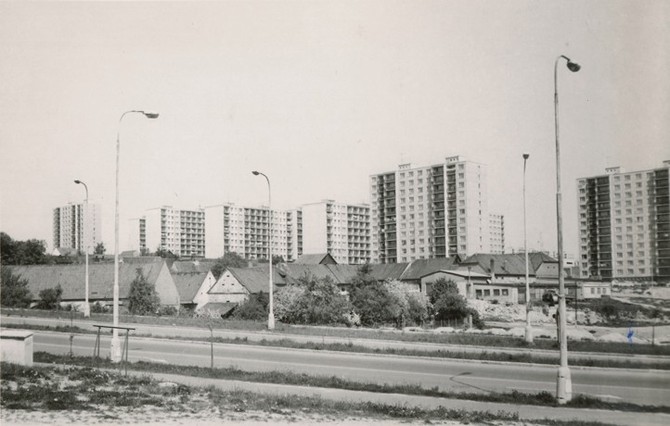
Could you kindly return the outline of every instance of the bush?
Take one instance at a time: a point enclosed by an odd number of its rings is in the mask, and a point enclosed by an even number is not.
[[[57,287],[53,288],[45,289],[39,292],[39,296],[41,300],[38,303],[38,309],[52,310],[59,309],[61,300],[61,298],[63,291],[59,284]]]
[[[179,310],[177,307],[173,306],[161,306],[158,310],[157,315],[162,316],[176,316],[179,314]]]
[[[305,287],[297,285],[288,285],[278,290],[274,296],[274,305],[273,307],[275,316],[277,320],[287,323],[293,323],[295,314],[296,314],[297,304],[299,300],[305,293]]]
[[[128,298],[128,310],[130,314],[137,315],[155,314],[158,310],[160,306],[160,300],[155,288],[155,286],[149,283],[142,273],[141,268],[136,268],[136,277],[131,283]]]
[[[12,273],[11,268],[3,267],[0,270],[0,302],[2,306],[21,308],[25,308],[29,307],[33,296],[28,288],[28,281]]]
[[[347,315],[351,313],[351,305],[344,295],[341,294],[339,288],[330,278],[318,279],[310,275],[301,278],[298,283],[304,287],[304,292],[295,302],[294,311],[287,316],[290,322],[304,324],[349,324],[352,319],[347,319]]]
[[[421,325],[428,317],[429,307],[429,303],[428,298],[424,294],[418,293],[413,293],[408,296],[408,319],[412,321],[415,325]]]
[[[267,307],[268,299],[267,295],[263,296],[263,292],[258,294],[253,294],[244,302],[237,307],[234,312],[233,317],[237,319],[246,320],[262,321],[268,319],[268,312],[266,308]]]
[[[360,315],[361,323],[366,326],[373,326],[397,322],[399,311],[397,305],[397,299],[388,291],[384,285],[377,283],[365,285],[366,286],[352,289],[350,298],[356,312]]]
[[[95,303],[91,305],[90,310],[91,313],[108,313],[111,311],[110,307],[109,307],[105,305],[100,302],[95,302]]]

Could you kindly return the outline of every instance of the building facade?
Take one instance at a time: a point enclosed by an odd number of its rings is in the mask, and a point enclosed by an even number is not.
[[[68,248],[75,249],[83,253],[87,252],[92,255],[97,244],[101,242],[101,210],[99,205],[91,203],[76,204],[70,203],[67,205],[53,209],[53,244],[54,248]]]
[[[169,251],[178,256],[205,257],[205,215],[203,209],[191,210],[185,210],[175,209],[170,206],[148,209],[143,217],[131,220],[130,247],[138,250],[142,253],[153,253],[159,250]]]
[[[661,168],[643,171],[625,172],[618,167],[607,168],[605,175],[577,179],[580,253],[579,262],[581,278],[601,278],[607,280],[647,280],[670,282],[670,161],[665,161]]]
[[[505,228],[504,215],[493,213],[489,213],[489,227],[490,249],[490,254],[505,254]]]
[[[304,230],[303,243],[303,251],[308,254],[315,253],[329,253],[339,264],[358,264],[369,263],[371,259],[370,254],[371,247],[370,232],[370,207],[364,204],[358,205],[352,205],[337,203],[332,200],[324,200],[317,203],[306,204],[301,207],[302,226]]]
[[[275,210],[269,211],[267,207],[256,208],[237,206],[231,203],[205,207],[205,220],[207,231],[205,242],[205,254],[207,258],[218,258],[229,252],[234,252],[247,259],[267,259],[269,254],[270,240],[272,244],[272,256],[280,256],[289,261],[295,259],[301,252],[300,244],[302,237],[301,225],[297,211],[283,211]]]
[[[448,157],[441,163],[430,166],[413,168],[410,164],[402,164],[396,171],[370,175],[372,262],[387,263],[406,262],[418,259],[446,257],[457,254],[466,256],[475,253],[487,253],[491,249],[489,217],[487,199],[486,169],[484,165],[468,161],[459,156]]]

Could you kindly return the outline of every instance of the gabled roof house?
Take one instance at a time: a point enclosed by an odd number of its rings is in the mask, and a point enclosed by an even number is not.
[[[81,302],[85,301],[85,264],[72,264],[70,265],[37,265],[3,266],[3,268],[11,268],[13,273],[28,281],[28,285],[34,302],[39,301],[39,293],[43,290],[60,286],[63,290],[62,301],[66,303]],[[121,305],[127,299],[131,283],[136,278],[138,269],[142,273],[149,283],[154,285],[162,305],[179,306],[180,299],[179,294],[165,261],[162,260],[138,263],[119,263],[119,300]],[[89,265],[89,302],[111,302],[113,298],[114,276],[114,263],[94,263]]]

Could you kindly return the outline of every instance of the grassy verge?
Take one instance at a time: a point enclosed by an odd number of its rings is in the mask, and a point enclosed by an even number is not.
[[[251,372],[232,367],[211,369],[202,367],[170,365],[141,361],[128,364],[128,368],[139,372],[174,374],[189,376],[263,383],[283,384],[382,393],[394,393],[499,403],[508,403],[543,406],[559,406],[555,398],[550,392],[541,392],[534,394],[515,391],[506,393],[491,392],[487,393],[466,393],[443,391],[436,388],[427,389],[417,385],[396,385],[356,382],[333,376],[316,376],[287,372]],[[650,406],[621,402],[610,402],[583,395],[578,395],[565,406],[576,408],[592,408],[637,412],[670,413],[670,406]],[[96,359],[92,357],[73,357],[36,352],[35,361],[44,363],[67,364],[88,367],[119,368],[120,364],[114,364],[108,359]]]
[[[549,350],[559,350],[555,339],[536,338],[532,345],[527,344],[524,339],[507,336],[456,333],[450,334],[439,334],[428,332],[405,332],[394,330],[355,329],[340,327],[319,327],[295,326],[277,323],[275,333],[322,337],[335,337],[352,339],[388,340],[392,341],[494,347],[521,348],[529,348]],[[120,315],[120,322],[131,324],[196,327],[207,330],[210,325],[216,330],[267,332],[266,323],[253,321],[174,317],[163,317]],[[636,355],[657,355],[670,356],[670,346],[608,342],[569,341],[569,350],[577,352],[591,352]],[[2,315],[83,320],[83,314],[76,312],[32,310],[1,308]],[[90,320],[105,323],[111,322],[111,314],[91,314]]]
[[[374,348],[346,343],[297,342],[290,339],[250,341],[245,338],[229,338],[215,337],[213,342],[227,344],[245,344],[272,347],[281,347],[297,349],[322,350],[342,352],[361,353],[368,353],[407,356],[417,356],[450,359],[528,363],[552,365],[558,364],[556,358],[534,354],[530,351],[525,353],[506,353],[492,349],[491,351],[472,352],[444,349],[446,350],[429,351],[412,349],[392,348]],[[642,363],[634,359],[616,360],[574,358],[569,360],[571,365],[578,366],[609,368],[670,370],[670,364],[661,362],[655,363],[648,362]],[[95,331],[78,327],[62,326],[51,327],[44,326],[4,324],[5,327],[84,334],[95,334]],[[189,337],[173,338],[173,340],[203,341],[210,342],[209,338]],[[150,337],[137,333],[137,337]]]
[[[515,422],[519,420],[518,413],[458,410],[441,407],[434,409],[423,409],[405,405],[364,402],[351,402],[331,401],[316,397],[305,397],[290,395],[268,395],[243,391],[222,391],[212,387],[198,388],[181,385],[167,386],[149,376],[131,377],[90,368],[25,367],[2,363],[1,368],[2,390],[0,394],[0,403],[6,416],[17,410],[61,412],[77,411],[77,418],[93,422],[112,419],[119,420],[119,409],[134,421],[149,419],[156,421],[176,414],[181,421],[197,418],[198,413],[204,413],[208,419],[218,417],[224,421],[228,419],[253,418],[262,412],[264,421],[298,421],[326,419],[332,416],[376,420],[394,419],[425,422],[451,420],[463,423]],[[532,424],[597,426],[603,423],[547,420],[537,420]]]

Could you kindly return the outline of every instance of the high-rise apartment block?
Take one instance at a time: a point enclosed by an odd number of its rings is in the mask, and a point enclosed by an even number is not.
[[[618,167],[607,168],[605,175],[577,179],[580,250],[579,264],[581,277],[598,277],[615,280],[651,280],[665,282],[670,281],[670,161],[665,161],[662,168],[626,173]]]
[[[131,220],[131,247],[137,248],[144,253],[153,253],[158,250],[169,251],[178,256],[205,257],[205,215],[203,209],[193,210],[185,210],[175,209],[169,206],[164,206],[147,210],[142,218]]]
[[[339,264],[361,264],[370,262],[370,251],[371,247],[370,234],[370,207],[366,205],[352,205],[337,203],[332,200],[326,200],[316,203],[306,204],[301,207],[304,233],[303,242],[303,252],[308,253],[329,253]]]
[[[302,230],[297,211],[283,211],[275,210],[269,211],[267,207],[256,208],[244,207],[228,204],[205,207],[205,220],[207,231],[205,242],[205,253],[207,258],[218,258],[229,252],[234,252],[247,259],[267,259],[270,245],[270,231],[272,235],[272,256],[280,256],[287,260],[293,260],[302,253],[300,243]]]
[[[489,228],[490,250],[490,254],[505,254],[505,236],[504,215],[500,214],[490,213],[489,216]]]
[[[101,210],[99,205],[90,203],[75,204],[71,203],[65,206],[58,207],[53,210],[53,242],[54,248],[68,248],[75,249],[83,253],[87,252],[92,255],[97,244],[101,242]]]
[[[441,163],[425,167],[412,168],[410,164],[403,164],[395,171],[377,174],[370,176],[372,262],[390,263],[407,262],[417,259],[446,257],[455,254],[467,255],[490,252],[490,227],[487,200],[486,169],[484,165],[468,161],[459,156],[452,156]]]

